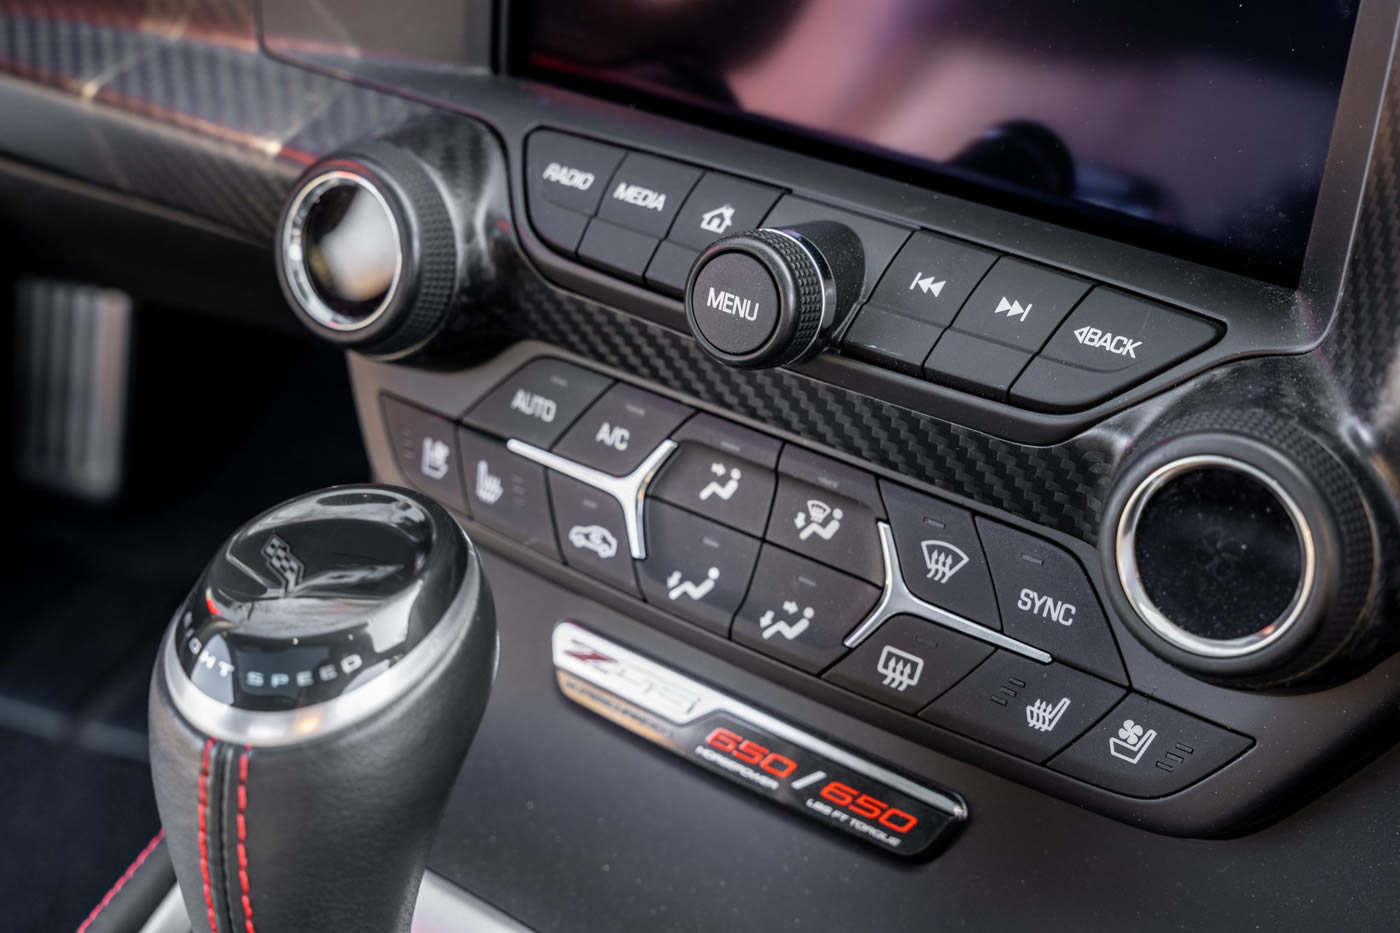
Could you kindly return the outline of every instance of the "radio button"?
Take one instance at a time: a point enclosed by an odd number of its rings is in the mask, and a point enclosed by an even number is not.
[[[462,456],[462,467],[472,516],[477,522],[533,549],[559,559],[549,506],[544,468],[509,452],[503,444],[465,428],[458,428],[458,438]]]
[[[1046,651],[1057,659],[1125,685],[1128,681],[1112,634],[1085,572],[1073,556],[1046,541],[979,517],[975,522],[991,567],[1005,634]]]
[[[628,154],[612,177],[603,194],[597,216],[645,235],[659,239],[665,236],[691,189],[700,177],[699,169],[656,157],[633,152]]]
[[[830,670],[823,678],[869,698],[913,714],[927,705],[984,661],[995,650],[987,644],[911,616],[906,615],[890,618],[847,657]]]
[[[1009,389],[1032,356],[1030,352],[962,333],[955,330],[947,330],[924,363],[924,375],[931,380],[946,384],[969,392],[998,400],[1005,400]]]
[[[626,384],[617,384],[601,397],[564,436],[555,448],[555,452],[576,462],[615,476],[626,475],[636,468],[691,412],[685,406]]]
[[[668,239],[701,251],[721,236],[758,227],[781,193],[777,189],[717,173],[707,171],[687,198],[670,230]]]
[[[1253,743],[1250,739],[1134,693],[1121,702],[1099,724],[1049,763],[1051,768],[1109,790],[1132,797],[1149,798],[1165,796],[1200,781],[1240,755]]]
[[[930,603],[992,628],[1001,627],[991,578],[971,513],[952,505],[893,484],[881,482],[904,581],[911,592]]]
[[[1088,281],[1021,260],[1003,257],[994,265],[963,306],[952,325],[955,330],[981,337],[1030,353],[1036,353],[1092,285]]]
[[[555,528],[565,563],[639,597],[622,509],[616,500],[586,484],[550,471],[547,478],[553,505]]]
[[[763,545],[748,595],[733,624],[732,639],[809,672],[818,672],[840,658],[846,651],[842,640],[870,612],[880,593],[875,587],[771,545]]]
[[[1002,650],[995,654],[921,713],[919,717],[1032,761],[1045,762],[1102,717],[1126,692],[1121,688],[1056,663],[1041,664]]]
[[[527,161],[528,191],[561,207],[587,215],[594,213],[613,173],[626,153],[619,148],[547,130],[532,133],[527,142]]]
[[[757,537],[763,534],[777,479],[771,471],[707,446],[685,443],[667,462],[648,495],[655,497]]]
[[[517,439],[546,450],[613,381],[606,377],[560,360],[544,358],[526,364],[502,382],[469,411],[464,419],[469,425],[501,437]]]
[[[920,230],[908,240],[885,272],[871,298],[871,303],[939,327],[950,324],[960,308],[997,258],[997,254]]]
[[[646,508],[646,539],[649,544],[647,559],[637,564],[643,596],[648,602],[722,635],[728,635],[732,619],[744,597],[759,549],[759,541],[661,502],[649,501]]]

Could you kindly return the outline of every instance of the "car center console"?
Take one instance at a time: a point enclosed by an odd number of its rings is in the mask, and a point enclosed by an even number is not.
[[[327,154],[295,184],[279,226],[277,262],[291,306],[315,332],[348,348],[362,422],[379,478],[412,485],[450,508],[480,543],[660,634],[870,726],[862,748],[847,740],[833,758],[975,826],[978,794],[902,754],[895,736],[1139,827],[1174,835],[1238,835],[1287,812],[1371,752],[1393,718],[1395,493],[1383,427],[1368,419],[1394,322],[1354,284],[1373,257],[1353,233],[1380,204],[1369,154],[1396,103],[1385,91],[1397,5],[1371,1],[1352,13],[1289,13],[1318,39],[1305,61],[1287,57],[1260,21],[1219,25],[1205,6],[1182,13],[1197,29],[1155,35],[1129,12],[1100,20],[1094,42],[1026,10],[1027,23],[1069,43],[1063,57],[1019,66],[1038,46],[989,12],[958,4],[907,21],[873,8],[857,23],[818,3],[803,15],[754,12],[740,49],[700,5],[634,10],[628,36],[598,28],[603,5],[537,2],[503,12],[498,55],[454,85],[365,53],[352,64],[277,38],[281,13],[267,18],[272,52],[411,91],[444,107]],[[590,677],[584,654],[608,655],[638,683],[749,708],[731,688],[611,632],[604,641],[577,617],[545,645],[566,696],[654,740],[680,723]],[[823,723],[757,705],[766,738],[714,744],[699,764],[792,794]],[[873,826],[882,816],[834,793],[808,802]],[[1068,113],[1040,93],[1037,75],[1079,97]],[[1141,46],[1141,62],[1103,51],[1126,36]],[[1258,115],[1293,109],[1287,140]]]

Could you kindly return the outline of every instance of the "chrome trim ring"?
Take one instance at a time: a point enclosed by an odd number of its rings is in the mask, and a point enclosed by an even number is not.
[[[1296,500],[1273,476],[1246,462],[1222,455],[1195,455],[1171,461],[1157,468],[1142,481],[1128,498],[1118,522],[1115,535],[1115,556],[1119,582],[1133,610],[1155,633],[1174,646],[1192,654],[1211,659],[1236,659],[1260,652],[1282,639],[1298,624],[1312,596],[1316,583],[1316,546],[1311,526]],[[1292,600],[1280,618],[1250,635],[1224,640],[1204,638],[1186,630],[1169,619],[1148,597],[1138,567],[1135,550],[1137,525],[1147,504],[1169,482],[1182,474],[1206,468],[1221,468],[1237,471],[1263,484],[1283,506],[1293,525],[1303,552],[1303,570]]]
[[[469,602],[480,597],[481,578],[478,553],[467,539],[470,558],[469,575],[440,620],[424,638],[393,665],[366,684],[331,699],[292,710],[266,711],[240,709],[215,699],[199,689],[179,664],[174,639],[178,619],[169,626],[161,644],[161,671],[175,709],[192,727],[204,734],[230,743],[260,747],[286,746],[316,739],[358,723],[387,707],[441,666],[451,662],[457,643],[466,637],[475,614],[469,610]],[[465,539],[465,532],[454,523],[458,533]],[[499,640],[495,649],[499,657]]]
[[[334,169],[310,178],[294,195],[281,234],[280,246],[287,283],[304,312],[317,323],[339,333],[352,333],[369,327],[381,318],[396,299],[402,282],[404,261],[401,230],[397,219],[386,198],[368,179],[349,171]],[[356,186],[367,192],[376,200],[388,219],[397,244],[392,281],[383,298],[368,316],[351,318],[331,308],[319,295],[306,270],[304,237],[306,221],[312,207],[329,191],[347,185]]]

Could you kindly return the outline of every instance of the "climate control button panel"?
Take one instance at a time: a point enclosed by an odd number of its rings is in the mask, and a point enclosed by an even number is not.
[[[1144,798],[1173,794],[1227,764],[1252,744],[1248,738],[1134,693],[1094,586],[1076,557],[1048,540],[975,511],[561,360],[539,357],[516,371],[457,419],[382,395],[384,414],[404,476],[472,520],[668,614],[897,711],[1114,792]]]

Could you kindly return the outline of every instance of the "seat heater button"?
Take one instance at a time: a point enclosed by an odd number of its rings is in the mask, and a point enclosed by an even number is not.
[[[762,536],[777,481],[772,471],[704,445],[685,443],[668,461],[649,492],[650,495],[757,537]]]
[[[458,437],[467,492],[472,515],[477,522],[529,547],[559,559],[550,511],[544,468],[509,452],[502,443],[465,428],[458,428]]]
[[[1129,695],[1094,728],[1049,763],[1051,768],[1109,790],[1134,797],[1149,798],[1171,794],[1203,779],[1243,753],[1253,742],[1245,737],[1139,695]]]
[[[842,640],[871,611],[880,593],[875,587],[771,545],[763,545],[749,593],[733,624],[732,639],[809,672],[818,672],[840,658],[846,651]]]
[[[747,590],[759,548],[759,541],[661,502],[649,501],[645,509],[646,539],[649,543],[647,559],[637,564],[643,596],[648,602],[722,635],[728,635],[732,619]]]
[[[548,448],[612,382],[608,378],[562,361],[547,358],[535,360],[518,369],[469,410],[464,419],[469,425],[504,438],[516,438],[539,448]]]
[[[550,471],[548,478],[550,493],[554,508],[555,528],[563,558],[567,564],[634,595],[640,595],[630,555],[623,513],[616,500],[585,484]]]
[[[664,237],[690,191],[700,177],[699,169],[656,157],[633,152],[628,154],[609,182],[598,211],[598,217],[656,239]]]
[[[989,645],[912,616],[904,615],[887,620],[853,652],[829,671],[824,678],[877,701],[909,713],[917,712],[957,682],[986,659],[994,649]]]
[[[1123,689],[1059,664],[1041,664],[1000,650],[920,714],[922,718],[1021,757],[1041,763],[1059,751],[1100,718],[1126,693]]]
[[[1044,650],[1055,658],[1122,684],[1128,684],[1117,646],[1091,584],[1078,561],[1068,553],[1046,541],[980,517],[975,521],[990,565],[1005,634]]]
[[[886,503],[903,577],[907,587],[918,597],[944,609],[992,628],[1001,628],[992,581],[971,514],[965,510],[894,484],[881,481],[880,485]]]
[[[630,473],[692,412],[685,406],[629,385],[618,384],[603,395],[564,436],[555,448],[556,453],[589,467],[618,477]]]
[[[462,491],[460,471],[455,443],[455,428],[448,419],[387,396],[382,396],[381,401],[390,439],[400,469],[410,484],[445,504],[466,513],[467,507]]]
[[[625,155],[622,149],[552,131],[543,130],[532,133],[527,140],[527,157],[528,191],[564,208],[587,215],[594,213],[614,171]]]

